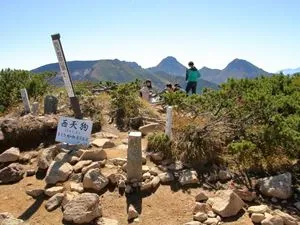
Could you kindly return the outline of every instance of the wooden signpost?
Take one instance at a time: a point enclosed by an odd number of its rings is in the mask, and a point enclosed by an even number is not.
[[[24,105],[25,113],[29,113],[31,112],[29,99],[28,97],[27,90],[24,88],[25,89],[21,89],[21,94],[22,100]]]
[[[69,70],[66,61],[60,39],[60,34],[53,34],[55,35],[51,35],[54,47],[57,57],[60,69],[68,95],[69,96],[71,105],[75,115],[75,118],[80,119],[82,119],[82,112],[81,112],[79,103],[78,99],[75,95],[73,86]]]

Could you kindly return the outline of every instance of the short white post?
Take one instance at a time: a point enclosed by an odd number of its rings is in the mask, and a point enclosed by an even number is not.
[[[172,106],[167,106],[166,122],[165,133],[171,140],[172,137]]]
[[[127,169],[126,167],[127,173],[127,177],[128,181],[134,180],[141,181],[142,179],[142,152],[141,139],[142,135],[141,132],[131,132],[129,133],[128,142],[127,161]]]
[[[38,116],[39,114],[39,103],[38,102],[34,102],[32,105],[32,113],[34,116]]]
[[[28,90],[24,89],[19,90],[21,91],[21,95],[22,99],[24,105],[25,113],[29,113],[31,112],[30,107],[30,103],[28,97],[27,91]]]

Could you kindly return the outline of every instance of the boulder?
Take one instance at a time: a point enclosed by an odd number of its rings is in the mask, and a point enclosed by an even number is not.
[[[99,201],[99,197],[97,194],[91,193],[83,193],[76,197],[70,201],[64,206],[63,217],[64,220],[75,224],[89,224],[94,220],[99,217],[102,216],[102,210]]]
[[[198,202],[200,202],[208,200],[208,199],[207,195],[203,192],[200,192],[199,194],[195,196],[195,200]]]
[[[127,159],[121,158],[115,158],[108,160],[116,166],[123,166],[126,162],[127,164]]]
[[[44,193],[44,189],[38,188],[34,188],[36,189],[31,188],[31,189],[26,190],[26,194],[34,198],[36,198],[43,194]]]
[[[1,154],[0,155],[0,163],[14,162],[19,160],[20,155],[20,151],[19,148],[12,147],[5,151]]]
[[[287,173],[276,176],[274,176],[266,178],[259,180],[258,184],[260,192],[266,196],[273,197],[280,199],[288,199],[293,194],[292,189],[292,177],[291,173]]]
[[[159,130],[160,124],[158,123],[150,123],[152,124],[145,125],[140,127],[139,130],[143,135],[147,135],[154,132]]]
[[[38,167],[43,170],[48,169],[48,168],[56,156],[59,152],[59,147],[57,146],[52,146],[48,148],[42,150],[38,157]]]
[[[62,193],[64,191],[64,187],[60,186],[54,186],[56,187],[52,187],[45,190],[44,193],[45,195],[51,197],[59,193]]]
[[[229,217],[237,215],[240,210],[242,209],[245,204],[241,198],[231,190],[224,190],[220,191],[217,191],[215,197],[211,198],[209,198],[207,203],[211,205],[212,206],[212,210],[217,214],[223,217]]]
[[[58,182],[62,182],[66,181],[72,172],[73,171],[73,167],[68,163],[60,162],[53,161],[48,169],[45,179],[46,183],[49,184],[55,184]]]
[[[255,213],[259,214],[263,214],[267,212],[270,212],[270,210],[268,206],[266,205],[259,205],[257,206],[252,206],[247,209],[248,213],[250,214]]]
[[[92,162],[92,160],[84,160],[77,162],[74,166],[73,168],[76,173],[81,171],[83,167],[90,165]]]
[[[46,202],[45,207],[49,212],[54,210],[55,209],[60,206],[64,198],[64,194],[62,193],[58,193],[53,196]]]
[[[202,212],[199,212],[194,215],[194,220],[201,222],[203,222],[207,220],[208,218],[207,214]]]
[[[0,184],[14,183],[19,181],[24,178],[23,177],[25,172],[23,166],[17,163],[13,163],[8,166],[1,169],[0,172]]]
[[[269,216],[264,219],[261,223],[263,225],[284,225],[283,219],[279,216],[275,215],[277,216]]]
[[[197,172],[192,170],[185,170],[181,172],[179,176],[179,181],[181,185],[195,184],[199,183],[198,177],[197,176]]]
[[[282,218],[285,225],[296,225],[298,224],[296,219],[288,214],[281,211],[277,209],[274,212],[273,210],[273,215],[276,215],[281,217]]]
[[[134,207],[133,205],[129,205],[128,212],[128,219],[129,221],[134,219],[137,218],[138,218],[139,214],[138,213]]]
[[[103,162],[99,161],[95,162],[93,162],[89,165],[84,167],[83,169],[82,167],[82,174],[84,174],[88,171],[92,169],[94,169],[99,168],[103,166]]]
[[[106,187],[109,182],[108,178],[106,177],[101,173],[99,168],[90,170],[84,175],[83,184],[84,189],[91,189],[95,191],[100,191],[104,188]]]
[[[103,138],[101,139],[96,139],[92,142],[92,146],[93,145],[100,148],[111,148],[115,147],[114,141],[113,143],[110,139]]]
[[[101,161],[105,159],[107,159],[107,152],[106,154],[105,150],[97,149],[90,149],[92,150],[87,150],[83,151],[83,153],[80,158],[80,162],[82,160],[84,160]]]
[[[173,174],[169,172],[164,172],[166,173],[161,173],[157,176],[160,178],[161,183],[166,183],[170,182],[174,180],[174,176]]]
[[[68,203],[76,197],[80,195],[79,194],[78,192],[66,192],[64,196],[63,200],[61,204],[63,208],[64,210],[64,208],[67,204]]]
[[[264,214],[258,213],[252,213],[251,215],[251,219],[253,223],[260,223],[266,218]]]

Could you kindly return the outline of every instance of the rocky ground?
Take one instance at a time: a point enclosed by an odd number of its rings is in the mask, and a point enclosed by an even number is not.
[[[293,187],[291,174],[287,173],[257,181],[258,190],[256,192],[234,185],[231,172],[219,167],[218,173],[205,177],[200,176],[195,170],[180,162],[167,160],[162,153],[146,153],[146,138],[142,139],[143,159],[143,183],[135,180],[127,180],[126,167],[127,162],[128,134],[119,132],[112,126],[105,126],[101,132],[93,134],[92,144],[88,149],[72,148],[59,144],[51,145],[46,148],[42,146],[30,151],[21,151],[17,148],[7,148],[0,156],[0,214],[0,225],[20,224],[43,225],[76,224],[121,225],[131,223],[150,225],[163,224],[167,225],[236,224],[291,225],[299,225],[300,203],[300,191]],[[140,129],[146,134],[156,129],[157,124],[153,124]],[[211,188],[210,183],[217,184],[218,190]]]

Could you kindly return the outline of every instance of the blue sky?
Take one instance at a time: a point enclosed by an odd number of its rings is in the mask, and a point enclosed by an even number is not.
[[[154,66],[163,58],[170,55],[174,56],[184,64],[191,60],[195,62],[197,67],[205,66],[222,69],[235,58],[245,59],[266,70],[272,72],[287,68],[295,68],[300,66],[300,35],[299,22],[300,0],[211,0],[207,1],[201,0],[180,1],[176,0],[87,0],[83,1],[73,0],[53,0],[49,1],[31,0],[2,0],[0,4],[0,68],[13,68],[32,69],[42,65],[57,61],[51,40],[51,34],[60,33],[62,42],[67,60],[119,59],[129,61],[135,61],[144,67]]]

